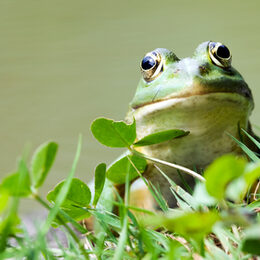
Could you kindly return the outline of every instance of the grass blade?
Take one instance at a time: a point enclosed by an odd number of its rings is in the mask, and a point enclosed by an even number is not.
[[[260,150],[260,143],[252,136],[243,129],[242,130],[249,138]]]
[[[51,224],[55,218],[59,211],[59,209],[65,199],[68,192],[74,176],[76,168],[79,158],[81,149],[82,141],[82,136],[80,135],[79,137],[77,149],[75,157],[73,163],[72,167],[66,180],[63,186],[58,195],[53,208],[51,209],[47,218],[40,232],[40,233],[43,237],[47,232],[51,225]]]
[[[155,164],[156,169],[164,176],[171,186],[172,188],[181,199],[185,201],[188,205],[194,209],[200,208],[199,207],[199,203],[187,192],[179,186],[170,178],[156,165]]]
[[[128,235],[128,213],[127,215],[128,210],[127,207],[129,203],[129,189],[130,191],[129,176],[130,164],[127,165],[129,165],[127,175],[126,173],[125,192],[125,197],[124,201],[125,203],[122,213],[123,211],[123,224],[122,231],[120,234],[120,236],[113,260],[121,260],[124,252],[124,248],[126,244]],[[129,157],[127,155],[127,157],[129,160],[130,161]]]
[[[227,133],[239,146],[248,156],[251,160],[255,162],[259,161],[259,158],[255,155],[256,154],[252,151],[244,144],[236,138],[228,133]]]

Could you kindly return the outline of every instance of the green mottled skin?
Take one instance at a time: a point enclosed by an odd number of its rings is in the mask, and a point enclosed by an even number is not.
[[[130,109],[125,121],[131,121],[135,116],[137,128],[137,140],[148,134],[169,129],[182,129],[191,133],[187,136],[160,144],[140,148],[140,151],[150,156],[182,165],[191,169],[204,169],[216,158],[227,153],[241,154],[241,151],[236,144],[227,133],[232,135],[239,139],[238,125],[242,128],[249,130],[250,126],[248,119],[253,107],[253,101],[250,89],[238,71],[232,67],[225,69],[215,65],[211,60],[208,51],[208,42],[204,42],[198,46],[191,58],[178,59],[176,55],[167,49],[156,49],[161,55],[164,61],[163,72],[154,80],[147,82],[142,78],[139,83],[134,97],[130,104]],[[167,182],[155,168],[150,161],[144,176],[158,186],[172,207],[176,204],[170,191]],[[181,185],[181,182],[175,169],[165,167],[161,167],[171,178]],[[182,174],[192,186],[194,181],[187,175]]]

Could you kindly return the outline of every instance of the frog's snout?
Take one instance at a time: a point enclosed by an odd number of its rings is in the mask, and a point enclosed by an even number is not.
[[[179,61],[177,69],[178,69],[179,73],[181,73],[185,74],[189,77],[194,77],[194,75],[198,75],[200,73],[199,68],[200,66],[196,60],[192,58],[185,58]]]

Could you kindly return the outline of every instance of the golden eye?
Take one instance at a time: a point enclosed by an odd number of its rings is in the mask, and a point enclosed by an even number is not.
[[[224,68],[229,68],[231,65],[232,58],[231,54],[229,50],[226,46],[221,43],[217,42],[210,42],[208,47],[209,55],[213,63],[218,66]]]
[[[151,52],[146,54],[144,58],[142,60],[140,65],[142,74],[144,79],[148,82],[152,81],[153,80],[158,76],[160,75],[160,74],[163,70],[163,64],[162,59],[160,53],[156,52],[157,51],[153,51]]]

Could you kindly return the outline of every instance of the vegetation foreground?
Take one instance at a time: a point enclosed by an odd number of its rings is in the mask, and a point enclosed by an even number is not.
[[[95,188],[92,192],[86,184],[74,176],[81,149],[81,138],[80,136],[74,161],[67,178],[55,186],[53,190],[48,193],[47,200],[39,196],[38,191],[43,184],[53,164],[58,147],[55,142],[48,142],[39,147],[34,154],[28,167],[23,157],[19,160],[17,171],[3,179],[0,186],[0,259],[154,259],[256,259],[260,254],[260,196],[259,192],[260,162],[257,155],[244,145],[242,140],[235,140],[246,155],[243,159],[228,154],[213,162],[205,171],[202,176],[195,172],[184,168],[180,174],[191,174],[198,180],[193,194],[187,185],[185,190],[178,186],[161,171],[160,165],[164,164],[170,167],[179,167],[178,165],[170,164],[137,152],[135,148],[139,146],[152,145],[189,134],[190,133],[174,129],[156,133],[136,142],[136,132],[135,121],[130,125],[103,118],[99,118],[94,121],[91,127],[92,133],[100,143],[110,147],[127,147],[127,152],[107,168],[104,163],[99,164],[95,171]],[[145,169],[147,160],[153,161],[158,170],[170,184],[172,194],[178,202],[178,208],[170,209],[162,196],[158,187],[143,179],[159,206],[161,210],[156,213],[129,205],[130,187],[129,183],[136,178],[143,178],[142,173]],[[25,197],[36,200],[45,208],[49,210],[47,218],[41,225],[37,225],[37,234],[31,238],[19,217],[18,209],[20,200]],[[67,244],[61,243],[54,232],[53,237],[57,246],[53,247],[45,236],[53,228],[61,227]],[[79,222],[90,217],[95,218],[95,232],[87,230],[86,226],[79,224]],[[123,200],[113,188],[113,183],[125,183],[125,196]],[[256,145],[260,150],[260,143],[248,134],[244,132]],[[112,209],[115,204],[118,208],[119,216],[113,213]]]

